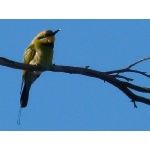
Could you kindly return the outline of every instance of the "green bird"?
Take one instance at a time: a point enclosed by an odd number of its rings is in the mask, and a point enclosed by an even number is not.
[[[59,29],[55,31],[48,30],[41,32],[35,37],[25,51],[24,56],[23,63],[28,64],[34,65],[38,65],[46,68],[50,68],[52,65],[53,53],[55,38],[55,34],[61,29]],[[29,93],[31,86],[36,79],[40,76],[41,72],[39,71],[33,71],[23,70],[22,77],[21,93],[20,102],[21,108],[23,108],[27,106],[29,95]]]

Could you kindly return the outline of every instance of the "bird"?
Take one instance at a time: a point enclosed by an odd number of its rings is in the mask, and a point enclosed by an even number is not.
[[[52,62],[54,50],[55,34],[61,30],[62,29],[59,29],[53,32],[52,30],[46,30],[41,32],[32,40],[30,45],[26,48],[24,54],[23,63],[27,64],[40,66],[45,68],[49,68],[52,67]],[[29,97],[29,93],[31,86],[36,79],[40,76],[42,72],[40,71],[33,71],[23,70],[22,73],[22,80],[21,89],[20,106],[21,108],[25,108],[27,106]]]

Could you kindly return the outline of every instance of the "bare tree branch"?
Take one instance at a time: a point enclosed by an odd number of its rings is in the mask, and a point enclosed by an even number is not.
[[[139,63],[143,61],[149,60],[150,58],[150,57],[146,57],[146,58],[141,59],[133,63],[127,67],[129,69]]]
[[[119,78],[123,79],[127,81],[132,81],[133,79],[122,76],[118,74],[121,73],[130,72],[130,68],[143,61],[150,59],[150,57],[145,58],[138,61],[134,63],[123,69],[105,72],[102,72],[90,69],[89,68],[88,66],[84,68],[78,67],[67,66],[53,65],[53,67],[51,68],[44,68],[40,66],[32,65],[25,64],[21,63],[6,59],[7,58],[0,57],[0,65],[1,65],[16,69],[21,69],[33,71],[45,71],[62,72],[72,74],[78,74],[91,77],[97,78],[107,82],[118,88],[120,90],[127,96],[130,98],[134,105],[134,107],[138,107],[137,106],[135,102],[139,102],[150,105],[150,99],[138,95],[132,92],[135,91],[145,93],[150,93],[150,88],[146,87],[143,87],[129,83],[129,82],[122,81],[117,78]],[[135,70],[132,72],[141,74],[145,76],[146,74],[145,72],[137,71],[139,70]],[[115,74],[117,75],[114,75]],[[134,91],[131,91],[132,90]]]
[[[132,70],[130,68],[128,72],[131,72],[140,74],[146,77],[150,78],[150,75],[146,74],[146,72],[139,71],[137,70]]]
[[[129,81],[133,81],[134,79],[123,76],[122,76],[118,74],[116,75],[110,75],[116,78],[121,78],[129,82]]]
[[[141,59],[124,68],[122,69],[121,69],[110,71],[104,72],[110,75],[113,74],[117,74],[118,76],[119,73],[130,72],[137,73],[147,77],[150,78],[150,75],[146,74],[146,72],[139,71],[137,70],[133,70],[129,68],[131,68],[139,63],[141,63],[142,62],[150,59],[150,57],[146,57],[146,58]]]

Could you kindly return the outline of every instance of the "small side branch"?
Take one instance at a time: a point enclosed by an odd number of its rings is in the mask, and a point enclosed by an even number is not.
[[[146,58],[141,59],[133,63],[127,67],[129,69],[134,66],[137,65],[137,64],[150,59],[150,57],[146,57]]]
[[[134,79],[123,76],[116,74],[118,75],[110,75],[116,78],[124,79],[125,80],[129,82],[129,81],[133,81]]]
[[[113,75],[114,74],[115,75],[119,75],[120,73],[124,73],[127,72],[125,73],[130,72],[140,74],[146,77],[150,78],[150,75],[147,74],[147,72],[139,71],[140,70],[136,70],[130,69],[133,67],[138,64],[142,62],[150,59],[150,57],[146,57],[146,58],[141,59],[137,61],[122,69],[121,69],[110,71],[105,72],[106,74]],[[126,79],[125,77],[124,79]]]

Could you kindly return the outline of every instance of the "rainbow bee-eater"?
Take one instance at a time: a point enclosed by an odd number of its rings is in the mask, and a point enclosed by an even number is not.
[[[28,64],[34,65],[38,65],[45,68],[49,68],[52,67],[53,52],[55,39],[55,34],[61,29],[59,29],[55,31],[48,30],[41,32],[35,37],[25,51],[24,56],[23,63]],[[21,108],[23,108],[27,106],[29,95],[29,93],[31,86],[36,79],[40,76],[41,72],[39,71],[33,71],[23,70],[22,76],[22,80],[21,93],[20,102]]]

